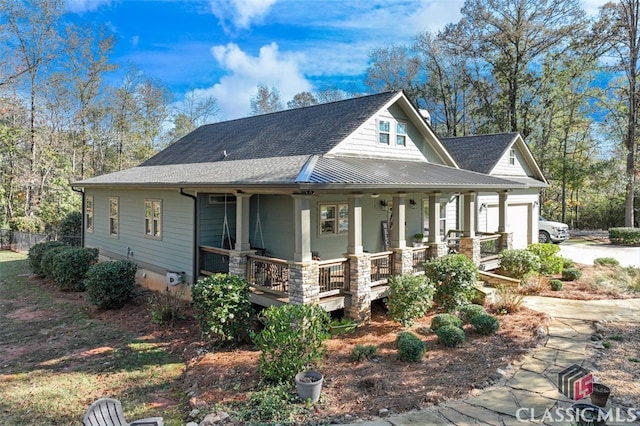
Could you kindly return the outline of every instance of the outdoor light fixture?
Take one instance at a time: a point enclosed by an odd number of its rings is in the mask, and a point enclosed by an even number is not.
[[[417,205],[416,201],[414,199],[410,199],[409,202],[409,204],[411,209],[415,209]]]
[[[386,200],[381,200],[380,203],[381,209],[384,211],[386,211],[388,207],[388,204]]]

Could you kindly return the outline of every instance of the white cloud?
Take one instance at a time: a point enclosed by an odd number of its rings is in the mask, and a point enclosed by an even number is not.
[[[600,7],[611,0],[582,0],[581,2],[586,13],[591,16],[595,16],[598,14],[599,10]]]
[[[212,96],[216,98],[221,108],[221,118],[228,119],[244,117],[250,112],[250,100],[256,93],[257,85],[261,83],[278,90],[283,104],[292,99],[294,95],[302,91],[309,91],[313,89],[301,72],[295,55],[284,55],[280,53],[277,44],[273,43],[261,47],[258,56],[252,56],[241,50],[239,46],[233,43],[215,46],[210,50],[219,64],[227,73],[212,87],[205,89],[195,89],[192,94],[199,96]]]
[[[67,0],[67,9],[72,12],[77,13],[81,13],[98,9],[101,5],[107,5],[111,3],[111,0]]]
[[[134,48],[135,47],[138,45],[139,41],[139,36],[137,35],[135,35],[131,37],[131,44]]]
[[[271,7],[278,0],[210,0],[211,11],[220,21],[225,30],[228,31],[227,24],[230,23],[238,29],[246,29],[250,27],[253,22],[262,19],[267,13]]]

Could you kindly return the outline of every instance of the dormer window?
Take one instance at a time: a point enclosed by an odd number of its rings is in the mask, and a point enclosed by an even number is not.
[[[407,124],[402,122],[397,122],[396,125],[396,144],[399,146],[406,146],[407,130]]]
[[[515,165],[516,159],[516,152],[514,148],[511,148],[509,154],[509,164],[511,165]]]
[[[390,141],[390,122],[385,120],[379,120],[378,123],[378,137],[379,143],[389,145]]]

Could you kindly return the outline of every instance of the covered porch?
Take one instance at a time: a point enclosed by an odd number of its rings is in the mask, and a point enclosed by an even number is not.
[[[426,223],[413,224],[407,223],[407,208],[415,203],[407,193],[390,194],[391,202],[388,207],[393,213],[383,230],[384,248],[373,252],[365,250],[363,244],[363,232],[372,232],[365,228],[363,219],[371,205],[370,198],[377,198],[378,194],[347,194],[345,203],[346,243],[340,256],[320,260],[313,244],[319,240],[311,236],[322,218],[313,212],[318,210],[316,193],[289,194],[292,200],[292,255],[287,258],[269,255],[264,247],[256,248],[256,226],[260,226],[260,220],[251,220],[257,206],[250,203],[252,194],[236,193],[232,226],[229,231],[233,244],[228,247],[217,247],[204,243],[198,245],[197,268],[200,276],[216,273],[230,273],[246,278],[251,285],[253,303],[263,306],[286,304],[319,304],[329,311],[344,309],[347,315],[360,321],[369,320],[371,301],[385,297],[388,293],[390,276],[405,274],[424,274],[423,264],[426,260],[456,252],[466,255],[482,270],[495,269],[499,251],[510,247],[511,235],[506,232],[507,192],[503,190],[500,194],[500,228],[497,233],[481,234],[476,232],[476,192],[462,193],[460,229],[441,231],[441,205],[443,198],[440,192],[425,194],[425,211],[429,215],[419,220]],[[406,230],[427,228],[429,232],[423,243],[413,246]],[[406,226],[393,226],[399,222]],[[263,247],[266,241],[259,241]],[[284,226],[282,232],[288,232]]]

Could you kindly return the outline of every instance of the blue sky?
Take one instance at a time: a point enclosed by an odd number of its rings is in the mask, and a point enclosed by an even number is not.
[[[144,74],[162,81],[174,95],[177,103],[189,92],[216,97],[222,110],[218,120],[246,116],[250,110],[250,101],[259,83],[277,88],[284,103],[301,91],[314,91],[328,87],[354,92],[367,90],[363,83],[369,54],[372,49],[396,43],[407,44],[420,32],[441,30],[447,23],[459,21],[463,0],[192,0],[186,1],[128,0],[67,0],[67,7],[71,17],[106,25],[119,37],[113,60],[120,65],[133,64]],[[604,0],[582,0],[588,12],[593,13]]]

